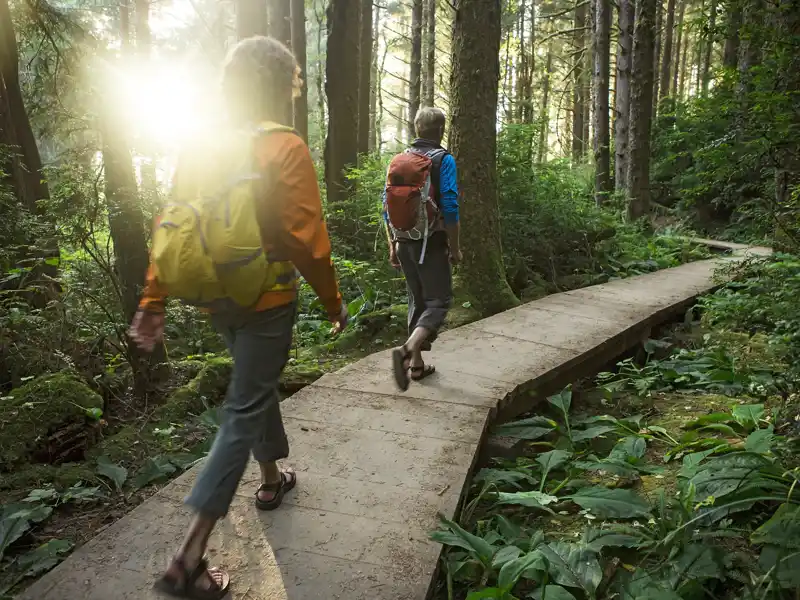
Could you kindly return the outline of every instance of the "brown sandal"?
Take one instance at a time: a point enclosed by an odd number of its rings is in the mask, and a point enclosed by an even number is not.
[[[420,366],[410,367],[411,374],[410,378],[414,381],[420,381],[424,379],[433,374],[436,370],[434,365],[424,365]]]
[[[392,356],[392,360],[393,372],[396,384],[401,391],[407,391],[410,384],[410,381],[408,373],[408,367],[407,362],[412,354],[403,347],[393,349]]]
[[[175,577],[169,574],[164,574],[154,585],[156,590],[177,598],[185,598],[191,600],[221,600],[227,596],[230,590],[230,576],[225,572],[216,568],[210,568],[206,559],[202,559],[194,569],[190,571],[182,558],[176,558],[173,564],[181,569],[182,577]],[[198,581],[205,573],[210,578],[211,584],[209,588],[202,588],[197,586]],[[214,573],[222,575],[222,585],[218,584],[214,577]]]
[[[281,478],[280,482],[272,484],[261,484],[256,493],[256,499],[255,504],[258,510],[269,511],[277,509],[281,504],[286,493],[290,491],[296,486],[297,480],[297,476],[295,472],[291,470],[281,471]],[[264,491],[273,492],[273,497],[267,501],[259,499],[259,493]]]

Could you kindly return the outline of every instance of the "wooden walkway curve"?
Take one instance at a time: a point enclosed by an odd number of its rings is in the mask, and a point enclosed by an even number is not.
[[[228,518],[221,522],[210,544],[210,561],[231,571],[236,600],[424,600],[435,577],[440,547],[428,540],[428,532],[436,526],[437,514],[454,515],[489,425],[499,416],[512,416],[530,408],[531,396],[520,391],[550,393],[573,380],[580,369],[589,373],[647,336],[650,328],[687,309],[698,295],[713,289],[713,271],[720,263],[769,250],[732,245],[733,254],[642,276],[550,296],[442,335],[431,356],[438,373],[400,395],[391,381],[388,352],[372,355],[310,385],[282,403],[293,454],[287,463],[299,471],[299,486],[275,513],[259,514],[251,502],[259,472],[254,464],[248,470]],[[170,484],[123,519],[108,527],[22,594],[18,600],[148,600],[158,597],[150,588],[180,541],[189,513],[180,503],[196,475],[197,467]]]

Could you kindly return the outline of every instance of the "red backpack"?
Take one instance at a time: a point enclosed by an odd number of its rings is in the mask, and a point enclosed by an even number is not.
[[[434,165],[433,160],[444,154],[444,150],[437,148],[427,154],[411,148],[393,157],[389,165],[387,175],[385,204],[389,225],[395,240],[424,240],[419,264],[423,263],[429,235],[434,231],[440,229],[442,220],[431,176]]]

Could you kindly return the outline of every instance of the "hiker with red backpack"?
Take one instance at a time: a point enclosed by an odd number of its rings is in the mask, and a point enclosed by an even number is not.
[[[445,126],[445,114],[440,108],[426,107],[419,110],[414,121],[417,137],[408,149],[394,157],[389,165],[384,196],[384,212],[391,265],[403,270],[408,292],[408,338],[405,344],[392,352],[392,365],[395,381],[402,391],[407,390],[411,380],[419,381],[436,372],[434,366],[424,362],[421,352],[430,350],[452,303],[452,266],[463,260],[459,242],[459,210],[456,165],[453,156],[441,145]]]

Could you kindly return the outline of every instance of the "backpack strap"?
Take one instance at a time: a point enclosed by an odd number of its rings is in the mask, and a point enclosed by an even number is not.
[[[449,151],[441,147],[437,147],[424,150],[413,147],[409,147],[406,151],[425,156],[430,159],[432,163],[431,174],[431,183],[435,191],[434,200],[437,206],[440,206],[440,175],[441,167],[444,157],[449,154]]]

